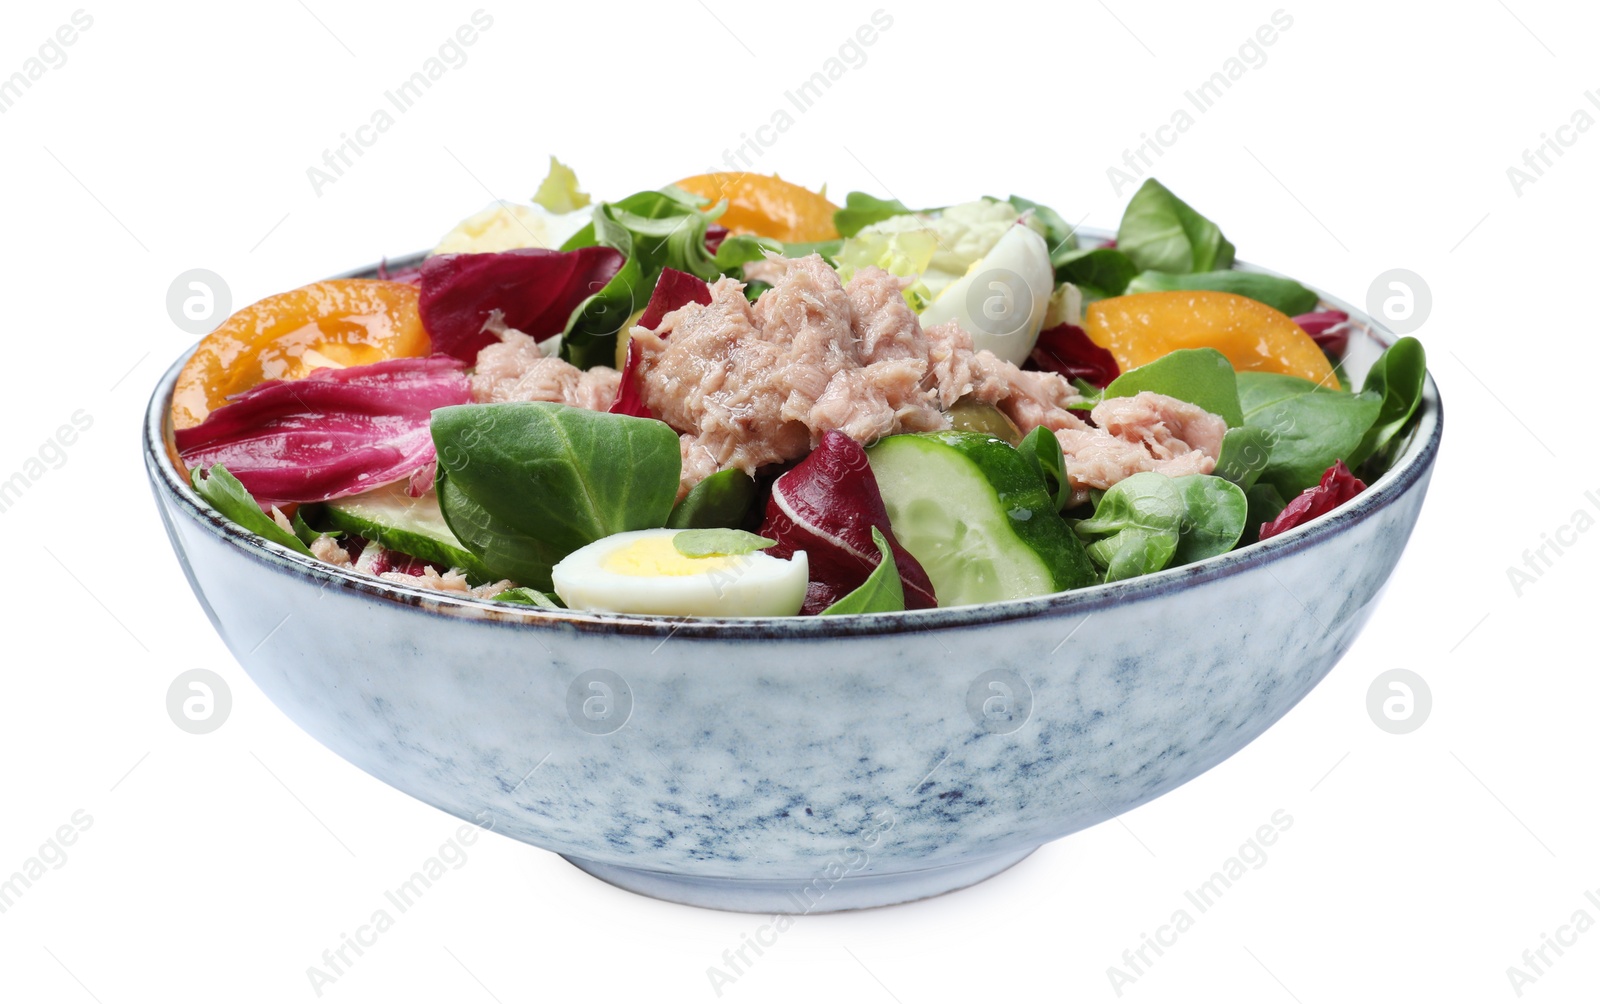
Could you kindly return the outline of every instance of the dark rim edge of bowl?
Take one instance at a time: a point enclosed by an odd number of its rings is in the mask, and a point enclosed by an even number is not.
[[[1089,615],[1108,607],[1151,599],[1283,559],[1318,544],[1363,521],[1400,499],[1432,468],[1442,439],[1443,407],[1431,370],[1426,373],[1423,396],[1410,434],[1394,465],[1357,497],[1329,513],[1281,535],[1203,561],[1123,581],[1023,599],[951,608],[832,617],[672,618],[549,609],[483,600],[400,584],[323,563],[252,534],[208,507],[172,466],[164,445],[171,392],[180,369],[195,349],[191,346],[163,373],[149,401],[143,431],[147,476],[192,519],[258,562],[327,586],[338,583],[375,599],[440,615],[517,628],[571,628],[583,632],[694,638],[741,639],[789,638],[827,639],[917,633],[1030,619],[1042,615]],[[1321,302],[1347,313],[1365,336],[1386,347],[1395,339],[1389,331],[1343,301],[1318,291]],[[393,271],[407,268],[426,257],[426,251],[387,264]],[[377,265],[345,273],[340,278],[374,277]],[[1235,267],[1257,272],[1269,271],[1240,261]],[[1098,233],[1085,229],[1082,234],[1094,240]]]

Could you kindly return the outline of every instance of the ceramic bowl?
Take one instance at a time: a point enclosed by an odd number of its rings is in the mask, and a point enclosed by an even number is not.
[[[1352,645],[1400,557],[1422,506],[1441,438],[1441,401],[1430,377],[1415,429],[1393,468],[1353,501],[1293,532],[1187,567],[1070,593],[964,608],[824,618],[674,619],[548,610],[464,599],[365,577],[302,557],[226,522],[197,497],[168,460],[168,405],[181,358],[156,386],[147,415],[143,452],[159,510],[196,597],[243,668],[286,715],[331,750],[381,781],[456,816],[564,856],[581,869],[628,890],[683,903],[745,911],[803,913],[885,905],[957,889],[998,873],[1042,845],[1148,802],[1214,767],[1262,733],[1308,693]],[[1356,321],[1345,367],[1358,382],[1388,336],[1354,309],[1327,298]]]

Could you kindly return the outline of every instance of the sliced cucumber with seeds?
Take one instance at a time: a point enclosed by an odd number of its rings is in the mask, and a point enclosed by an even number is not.
[[[1059,515],[1041,478],[1018,452],[1002,440],[981,433],[952,431],[887,437],[866,451],[898,541],[924,566],[941,607],[1029,597],[1095,584],[1097,576],[1083,546]]]
[[[460,569],[474,585],[494,578],[480,561],[468,551],[453,534],[441,514],[436,495],[431,491],[418,498],[409,496],[406,482],[402,481],[364,494],[339,499],[326,503],[326,520],[337,529],[347,531],[377,542],[386,548],[412,556],[442,571],[452,568]]]

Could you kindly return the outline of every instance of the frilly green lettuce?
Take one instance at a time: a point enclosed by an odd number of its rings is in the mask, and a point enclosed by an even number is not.
[[[912,277],[924,274],[938,247],[938,239],[932,231],[919,225],[903,229],[885,228],[881,225],[862,229],[855,237],[844,240],[835,256],[836,266],[842,281],[847,283],[858,268],[876,266],[897,276]],[[908,304],[915,310],[921,310],[933,297],[921,280],[913,283],[903,291]],[[916,221],[915,216],[902,216],[893,219]]]
[[[552,213],[568,213],[587,206],[591,203],[589,194],[579,190],[575,172],[551,155],[549,171],[533,196],[533,202]]]
[[[1023,216],[1031,228],[1043,234],[1045,225],[1007,201],[985,198],[933,211],[893,216],[860,229],[855,235],[844,240],[837,255],[841,276],[847,280],[856,268],[873,264],[899,276],[919,278],[921,300],[926,303],[964,275],[993,249],[1005,232]]]

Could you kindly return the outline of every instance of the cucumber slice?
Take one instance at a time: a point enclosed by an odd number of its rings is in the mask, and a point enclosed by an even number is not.
[[[1043,481],[1020,454],[1002,440],[981,433],[952,431],[886,437],[866,451],[898,541],[920,562],[930,578],[941,607],[1029,597],[1094,584],[1098,578],[1081,542],[1058,514]]]
[[[416,499],[407,494],[406,482],[401,481],[370,492],[326,502],[326,519],[334,528],[360,535],[389,549],[413,556],[443,572],[451,568],[460,569],[473,585],[492,580],[492,576],[482,562],[468,551],[453,534],[441,514],[436,495],[431,491]]]

